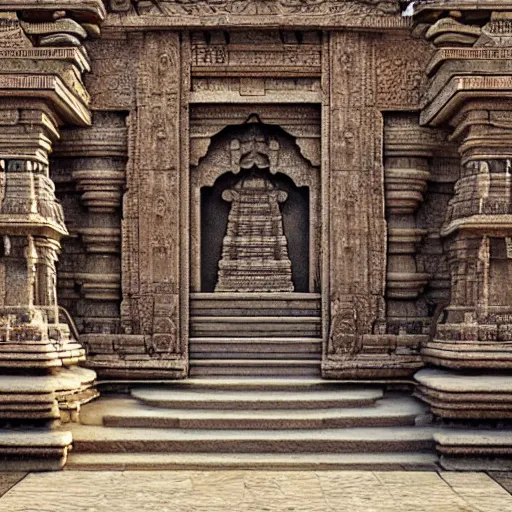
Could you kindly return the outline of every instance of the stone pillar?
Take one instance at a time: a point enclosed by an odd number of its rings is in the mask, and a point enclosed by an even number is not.
[[[435,415],[444,419],[465,420],[465,426],[481,426],[512,417],[511,379],[506,373],[512,366],[512,242],[512,79],[509,73],[512,44],[512,18],[510,13],[494,13],[487,11],[435,11],[438,1],[427,4],[420,1],[416,15],[418,27],[438,49],[429,67],[431,81],[421,119],[425,126],[449,126],[460,153],[460,173],[441,233],[448,257],[451,280],[451,299],[444,311],[436,316],[431,337],[422,350],[425,362],[446,370],[422,370],[415,376],[419,383],[418,395],[430,404]],[[437,436],[438,449],[441,453],[443,467],[450,469],[484,468],[499,469],[499,457],[512,448],[498,439],[493,429],[483,435],[480,430],[466,435],[456,432]],[[503,1],[503,8],[512,10],[512,4]],[[472,465],[460,458],[460,454],[470,458]]]
[[[417,118],[401,118],[402,122],[390,123],[385,128],[385,183],[386,215],[388,226],[388,261],[386,281],[387,313],[388,318],[403,330],[403,334],[407,333],[407,324],[414,323],[416,315],[414,311],[414,302],[420,295],[428,281],[429,274],[419,269],[416,260],[417,247],[427,231],[419,228],[416,219],[416,213],[424,197],[427,186],[427,181],[430,175],[428,158],[432,156],[428,143],[428,134],[421,129]],[[423,334],[421,327],[416,334]]]
[[[61,141],[57,146],[52,161],[58,196],[62,198],[66,218],[72,236],[65,243],[58,284],[60,296],[64,306],[73,314],[80,334],[118,334],[120,329],[121,278],[121,206],[125,183],[127,132],[124,115],[117,112],[94,111],[92,126],[87,128],[74,128],[63,130]]]
[[[88,34],[98,34],[98,22],[105,16],[102,2],[89,2],[85,8],[74,2],[60,2],[61,9],[68,3],[75,9],[69,13],[55,10],[55,3],[42,1],[35,6],[33,2],[16,2],[20,14],[0,11],[0,426],[15,428],[12,446],[5,452],[0,448],[4,468],[29,469],[56,469],[64,464],[71,439],[69,433],[51,431],[48,427],[74,418],[82,402],[93,398],[96,393],[92,387],[95,373],[75,366],[85,359],[85,352],[79,342],[72,319],[59,305],[57,295],[57,264],[61,238],[68,235],[61,206],[55,195],[55,186],[50,177],[49,156],[59,136],[59,128],[66,124],[90,125],[89,98],[81,81],[81,74],[88,69],[89,63],[81,44]],[[23,429],[25,425],[36,425],[47,429],[37,435]]]

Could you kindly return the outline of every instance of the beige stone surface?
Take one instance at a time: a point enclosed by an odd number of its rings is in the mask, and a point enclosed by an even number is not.
[[[22,472],[11,472],[9,473],[0,473],[0,497],[8,491],[15,485],[21,481],[26,475],[28,473]]]
[[[0,499],[0,511],[19,512],[69,512],[82,511],[99,512],[115,510],[132,511],[158,510],[164,512],[178,509],[185,512],[206,511],[277,511],[332,512],[342,510],[353,512],[389,512],[393,511],[436,512],[483,512],[512,510],[512,496],[484,473],[386,472],[341,471],[309,472],[219,471],[77,472],[31,474]]]

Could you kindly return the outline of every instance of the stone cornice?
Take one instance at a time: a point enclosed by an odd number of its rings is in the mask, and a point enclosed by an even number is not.
[[[41,98],[45,99],[54,107],[56,112],[64,121],[81,126],[86,126],[90,124],[91,120],[91,115],[86,104],[64,83],[60,77],[52,74],[46,75],[17,73],[19,74],[0,74],[0,98]]]
[[[416,0],[414,4],[414,13],[418,15],[424,13],[431,11],[456,10],[507,10],[512,9],[512,0]]]
[[[104,19],[106,15],[106,11],[103,0],[3,0],[0,4],[0,11],[5,11],[16,12],[23,11],[27,12],[34,11],[59,11],[64,10],[74,14],[80,15],[89,21],[97,23]]]
[[[398,1],[378,2],[374,0],[318,0],[314,2],[283,0],[232,0],[218,1],[213,4],[205,0],[157,0],[151,3],[125,0],[125,2],[110,2],[112,12],[104,23],[105,28],[119,28],[131,30],[158,28],[226,28],[233,27],[242,28],[247,27],[270,28],[306,28],[310,27],[330,29],[343,28],[361,28],[382,30],[407,28],[411,26],[410,18],[405,18],[400,15]],[[125,9],[119,6],[124,3]]]
[[[444,122],[447,122],[468,99],[482,99],[497,98],[502,100],[512,98],[512,76],[502,75],[504,76],[455,76],[450,79],[429,102],[421,114],[420,121],[422,125],[438,126]]]

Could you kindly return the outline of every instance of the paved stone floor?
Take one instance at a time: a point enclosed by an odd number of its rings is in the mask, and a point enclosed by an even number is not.
[[[302,472],[227,471],[157,471],[95,472],[66,471],[58,473],[33,473],[26,476],[0,476],[0,487],[5,493],[0,499],[0,512],[145,512],[275,512],[496,512],[512,512],[512,496],[498,483],[484,473],[332,471]]]

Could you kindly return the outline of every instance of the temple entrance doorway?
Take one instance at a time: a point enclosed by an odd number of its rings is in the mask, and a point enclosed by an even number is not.
[[[206,153],[191,170],[191,259],[190,336],[189,351],[191,376],[228,376],[319,376],[321,360],[321,305],[319,245],[320,241],[319,192],[320,170],[303,156],[294,137],[278,126],[263,123],[257,114],[252,114],[242,125],[228,126],[212,137]]]

